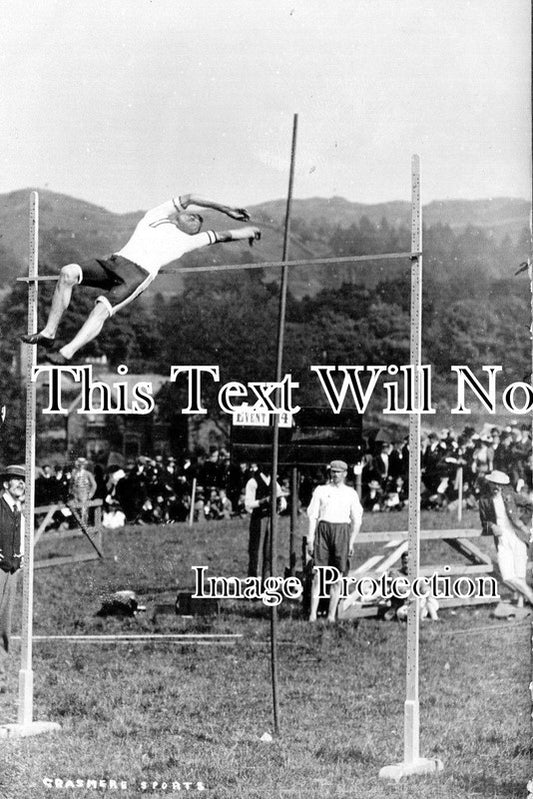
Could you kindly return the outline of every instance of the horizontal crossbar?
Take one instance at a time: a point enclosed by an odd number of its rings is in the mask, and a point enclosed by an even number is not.
[[[292,267],[319,264],[330,264],[375,261],[405,258],[414,259],[420,257],[422,253],[416,252],[401,252],[397,253],[385,253],[369,255],[329,257],[288,261],[254,262],[241,264],[210,265],[206,266],[175,268],[170,269],[162,268],[158,274],[167,274],[201,272],[227,271],[251,269],[278,268],[284,266]],[[29,283],[33,282],[56,281],[60,275],[38,275],[33,277],[28,276],[18,277],[17,281]]]
[[[221,265],[215,265],[196,267],[185,267],[177,270],[180,272],[217,271],[249,269],[260,268],[273,268],[285,266],[292,267],[319,264],[330,264],[371,261],[386,260],[401,258],[418,258],[422,253],[402,252],[400,253],[389,253],[369,255],[333,257],[295,260],[289,261],[277,261],[241,264]],[[170,273],[176,271],[163,269],[160,273]]]

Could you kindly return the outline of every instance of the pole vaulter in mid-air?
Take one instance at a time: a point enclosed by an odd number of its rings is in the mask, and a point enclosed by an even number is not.
[[[22,336],[21,340],[28,344],[41,345],[49,351],[54,347],[56,332],[64,311],[68,308],[74,286],[78,284],[101,289],[107,293],[98,297],[94,308],[72,341],[59,349],[48,353],[46,360],[59,366],[68,363],[78,350],[98,336],[105,321],[134,300],[149,286],[164,266],[201,247],[229,241],[248,240],[250,244],[261,237],[260,229],[251,226],[220,232],[209,230],[201,232],[203,220],[199,214],[188,210],[192,206],[213,209],[239,221],[247,221],[251,218],[245,209],[229,207],[188,193],[160,205],[145,214],[137,225],[131,238],[123,248],[106,259],[93,259],[80,264],[72,263],[62,267],[54,293],[47,323],[42,331]]]

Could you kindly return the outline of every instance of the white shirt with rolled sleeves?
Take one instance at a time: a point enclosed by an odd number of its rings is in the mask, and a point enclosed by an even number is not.
[[[308,518],[316,523],[320,521],[326,521],[330,523],[346,523],[358,528],[362,520],[363,510],[357,492],[352,488],[344,484],[336,485],[330,483],[317,486],[314,491],[307,512]]]
[[[215,233],[210,230],[192,235],[186,233],[176,226],[176,220],[177,214],[185,210],[177,197],[148,211],[138,223],[133,234],[128,242],[116,255],[124,257],[141,267],[155,277],[162,267],[180,258],[186,253],[217,242]]]

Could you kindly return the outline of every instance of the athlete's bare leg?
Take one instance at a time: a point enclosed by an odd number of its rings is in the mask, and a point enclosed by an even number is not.
[[[97,301],[93,309],[85,322],[71,342],[60,349],[59,353],[64,356],[67,360],[71,359],[77,351],[98,336],[106,320],[110,315],[109,311],[105,304]]]
[[[54,339],[60,322],[64,312],[68,307],[71,300],[73,287],[80,281],[82,273],[79,265],[73,263],[62,267],[54,292],[52,299],[51,307],[46,325],[40,333],[29,336],[22,336],[23,340],[27,343],[36,344],[40,343],[46,345],[51,343]]]

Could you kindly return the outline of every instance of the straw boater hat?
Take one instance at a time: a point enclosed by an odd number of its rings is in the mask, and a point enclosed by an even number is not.
[[[2,479],[5,480],[9,479],[11,477],[15,477],[21,479],[25,479],[26,473],[25,467],[20,465],[11,465],[2,470]]]
[[[499,485],[506,485],[510,484],[510,479],[508,475],[503,472],[498,470],[493,470],[490,474],[486,475],[486,480],[494,484]]]

